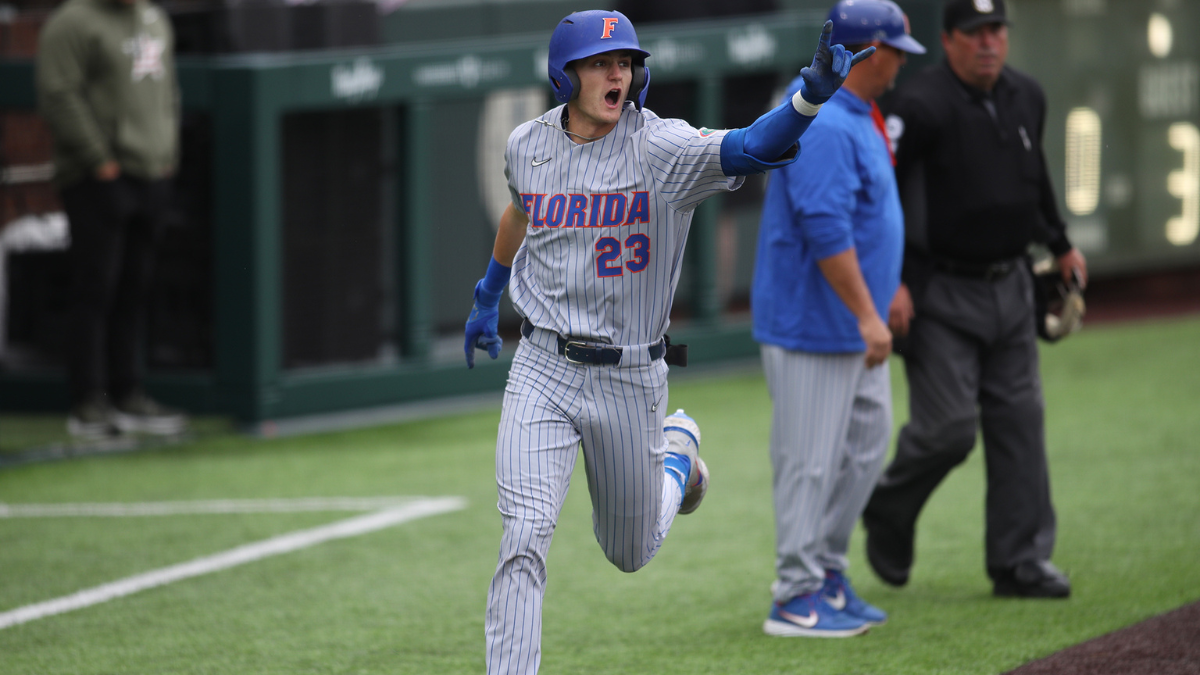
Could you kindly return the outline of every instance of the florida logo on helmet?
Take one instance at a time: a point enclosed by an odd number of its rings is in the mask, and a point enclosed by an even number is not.
[[[612,38],[612,33],[618,23],[619,19],[615,17],[610,17],[608,18],[604,18],[603,22],[604,28],[601,39],[608,39]]]

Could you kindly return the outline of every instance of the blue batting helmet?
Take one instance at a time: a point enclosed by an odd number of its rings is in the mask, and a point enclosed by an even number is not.
[[[832,8],[828,17],[833,23],[831,43],[846,46],[863,45],[877,40],[883,43],[909,53],[922,54],[927,50],[912,37],[908,17],[892,0],[843,0]]]
[[[564,18],[557,26],[550,40],[548,66],[549,78],[557,100],[564,104],[578,95],[579,83],[577,75],[569,65],[573,61],[606,52],[617,50],[627,50],[634,53],[633,66],[633,77],[627,99],[634,101],[639,110],[644,104],[650,76],[644,60],[651,55],[640,47],[632,22],[624,15],[618,11],[589,10],[574,13]]]

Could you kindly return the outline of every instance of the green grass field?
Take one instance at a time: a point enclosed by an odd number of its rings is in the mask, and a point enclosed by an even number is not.
[[[701,423],[713,487],[699,512],[679,519],[655,562],[636,574],[623,574],[607,563],[593,539],[581,461],[550,553],[542,673],[996,673],[1200,598],[1200,317],[1144,323],[1094,327],[1042,351],[1052,480],[1059,521],[1056,563],[1072,575],[1075,595],[1065,602],[992,599],[982,560],[983,476],[980,452],[954,472],[935,494],[921,519],[913,579],[902,591],[885,587],[872,575],[863,558],[861,532],[853,538],[851,574],[862,596],[892,613],[890,623],[849,640],[776,639],[761,635],[773,572],[773,522],[767,449],[770,408],[763,379],[755,373],[676,377],[669,405],[685,408]],[[483,609],[501,532],[492,473],[498,409],[481,413],[372,429],[269,440],[213,432],[192,443],[120,455],[0,469],[0,503],[19,504],[373,496],[465,496],[468,508],[318,545],[0,630],[0,674],[483,673]],[[0,613],[256,541],[353,517],[352,512],[122,517],[0,518]],[[893,360],[897,423],[906,418],[902,368]],[[46,433],[43,421],[27,422],[26,434]]]

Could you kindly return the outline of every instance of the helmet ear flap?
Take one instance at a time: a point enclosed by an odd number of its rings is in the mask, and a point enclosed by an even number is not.
[[[648,71],[643,62],[634,62],[632,69],[632,78],[628,98],[635,101],[639,110],[641,109],[644,103],[645,95],[645,90],[648,78]]]
[[[569,82],[570,88],[570,94],[569,99],[572,100],[578,98],[580,91],[580,82],[577,74],[575,70],[575,66],[574,62],[569,62],[563,70],[565,76]]]

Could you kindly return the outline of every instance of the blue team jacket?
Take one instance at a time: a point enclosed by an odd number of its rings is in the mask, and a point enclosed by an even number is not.
[[[798,162],[771,172],[761,219],[751,299],[755,340],[796,351],[835,353],[865,351],[855,318],[822,274],[816,262],[854,247],[866,282],[880,316],[886,321],[889,305],[899,285],[904,243],[903,215],[887,145],[872,121],[870,105],[843,87],[827,102],[801,140],[802,152]],[[799,77],[789,85],[788,97],[799,88]]]

